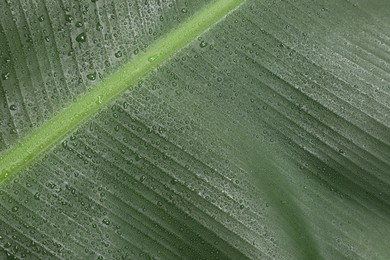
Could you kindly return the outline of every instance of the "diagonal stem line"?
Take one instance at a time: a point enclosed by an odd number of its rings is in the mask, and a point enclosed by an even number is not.
[[[174,55],[198,36],[218,22],[244,2],[246,0],[216,0],[185,22],[152,45],[147,51],[125,65],[120,69],[109,76],[103,81],[70,106],[62,111],[51,119],[38,128],[14,146],[4,152],[0,158],[0,181],[1,181],[30,165],[67,135],[91,118],[95,115],[125,90]]]

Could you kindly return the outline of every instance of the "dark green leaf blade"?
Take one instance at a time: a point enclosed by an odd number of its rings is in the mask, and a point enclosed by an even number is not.
[[[390,228],[389,209],[389,92],[386,51],[389,45],[388,22],[378,9],[387,2],[341,1],[248,1],[230,16],[201,36],[140,82],[137,88],[128,90],[105,110],[56,146],[37,163],[1,185],[0,247],[16,257],[91,259],[101,256],[107,258],[216,259],[304,259],[387,259],[390,254],[387,244]]]

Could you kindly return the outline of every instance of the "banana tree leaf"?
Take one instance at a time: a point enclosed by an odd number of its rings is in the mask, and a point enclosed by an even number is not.
[[[4,0],[0,5],[0,259],[343,259],[390,259],[390,108],[390,2],[383,0],[131,0],[51,1]]]

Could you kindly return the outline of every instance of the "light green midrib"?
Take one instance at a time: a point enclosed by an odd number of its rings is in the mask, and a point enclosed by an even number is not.
[[[147,51],[136,58],[111,75],[105,80],[88,92],[81,98],[32,132],[18,143],[9,149],[5,151],[0,159],[0,182],[5,179],[24,169],[30,165],[51,148],[60,141],[68,134],[93,117],[96,113],[122,93],[125,89],[132,85],[162,63],[171,57],[203,32],[219,21],[245,1],[246,0],[217,0],[207,6],[178,27],[153,44]]]

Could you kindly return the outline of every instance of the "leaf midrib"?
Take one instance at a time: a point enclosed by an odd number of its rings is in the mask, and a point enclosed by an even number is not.
[[[245,1],[246,0],[217,0],[207,6],[192,17],[152,45],[147,51],[125,65],[106,79],[97,85],[74,103],[40,126],[12,147],[5,151],[0,158],[0,182],[29,166],[67,135],[90,119],[117,97],[127,88],[132,85],[178,52],[202,33],[208,29],[219,21]]]

